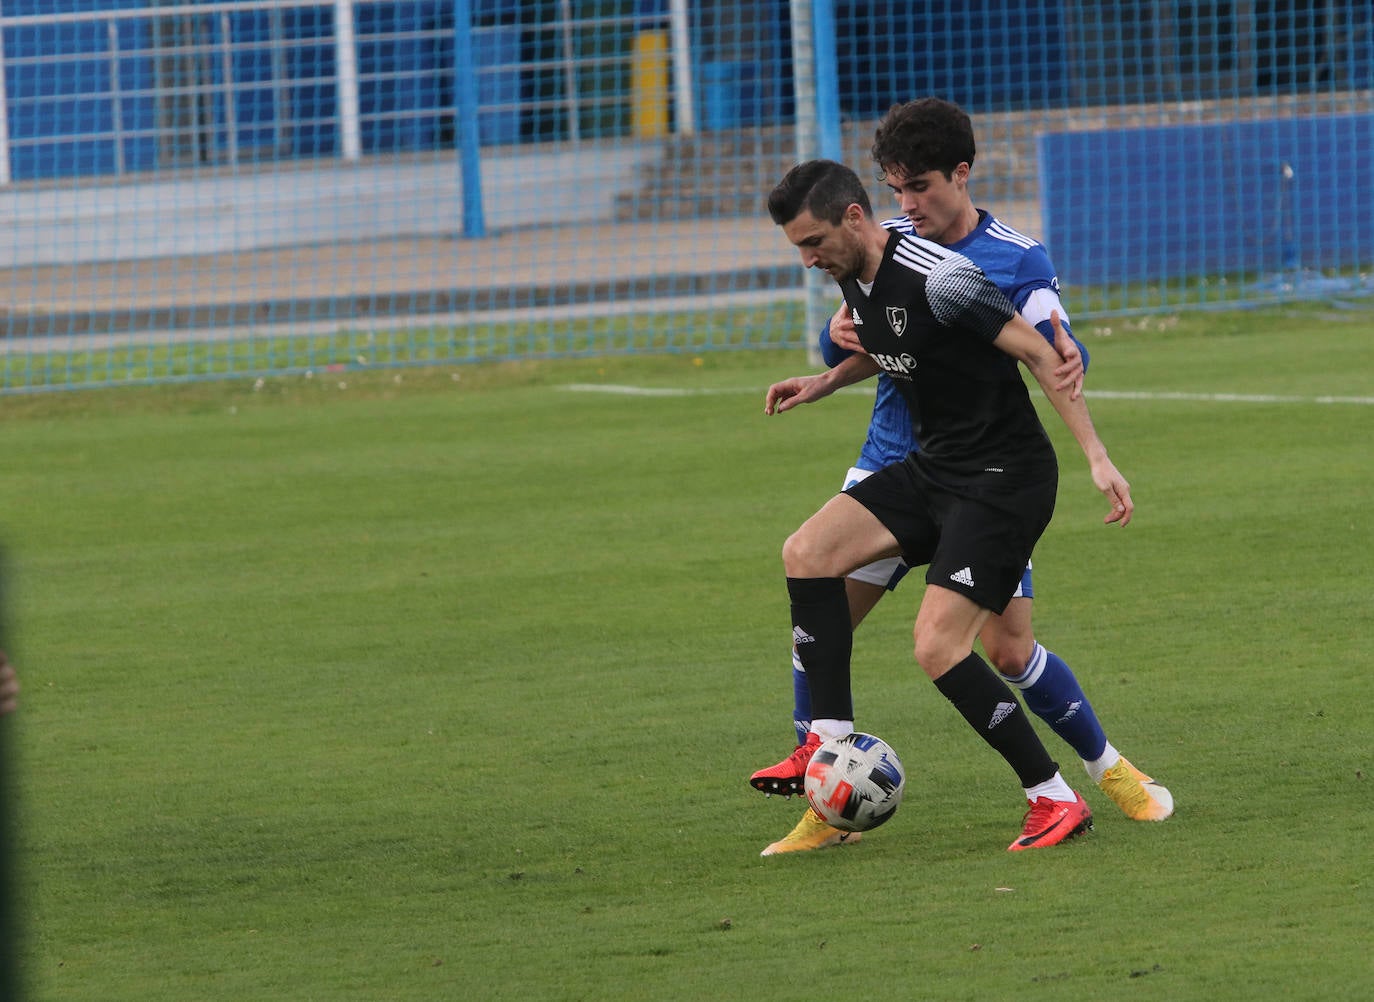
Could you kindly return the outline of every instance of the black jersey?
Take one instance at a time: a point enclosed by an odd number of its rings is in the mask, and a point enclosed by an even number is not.
[[[840,284],[862,345],[893,381],[911,409],[921,464],[959,477],[1000,472],[1034,475],[1056,469],[1053,449],[1031,401],[1016,361],[991,343],[1016,312],[1012,303],[974,263],[959,253],[918,237],[892,232],[871,289],[867,294],[853,278]]]

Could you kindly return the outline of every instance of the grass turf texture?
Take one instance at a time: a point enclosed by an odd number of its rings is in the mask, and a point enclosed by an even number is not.
[[[500,364],[446,371],[132,389],[0,401],[12,623],[25,694],[10,727],[18,758],[23,976],[34,999],[794,999],[813,995],[953,1000],[1097,998],[1243,1000],[1365,998],[1374,972],[1366,941],[1374,900],[1367,866],[1374,714],[1368,671],[1368,461],[1374,406],[1098,398],[1093,414],[1139,502],[1135,525],[1109,529],[1079,453],[1044,405],[1063,465],[1059,513],[1037,552],[1037,633],[1075,667],[1115,743],[1174,790],[1179,814],[1162,826],[1128,823],[1091,787],[1064,745],[1045,739],[1097,811],[1097,832],[1053,851],[1006,854],[1022,812],[1014,779],[924,680],[909,658],[914,582],[881,605],[855,638],[859,724],[894,743],[910,770],[905,806],[858,847],[762,860],[757,851],[792,826],[802,807],[749,790],[745,777],[790,748],[787,608],[778,554],[782,538],[836,488],[859,443],[871,399],[855,392],[776,418],[761,416],[766,383],[807,369],[797,352]],[[1374,396],[1370,316],[1303,309],[1085,326],[1095,391]],[[569,392],[579,382],[705,391],[672,397]]]

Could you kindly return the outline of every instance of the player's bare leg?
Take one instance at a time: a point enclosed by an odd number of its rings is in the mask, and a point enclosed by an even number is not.
[[[783,549],[784,569],[788,578],[842,578],[854,569],[879,558],[898,555],[901,549],[889,530],[865,507],[847,494],[841,493],[833,497],[785,541]]]

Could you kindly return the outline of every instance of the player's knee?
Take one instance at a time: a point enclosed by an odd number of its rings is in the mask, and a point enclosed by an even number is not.
[[[960,661],[967,657],[969,652],[967,648],[934,631],[924,632],[914,632],[914,656],[918,664],[928,677],[934,679],[939,677]]]
[[[808,578],[841,576],[842,569],[838,568],[836,554],[820,539],[804,525],[788,537],[783,546],[782,555],[787,577]]]
[[[1018,676],[1024,673],[1033,647],[1033,639],[1026,643],[1020,642],[1015,638],[995,638],[983,637],[982,642],[988,660],[997,671],[1006,676]]]
[[[803,527],[790,535],[783,544],[782,555],[785,571],[788,577],[813,577],[818,576],[815,571],[815,550]]]

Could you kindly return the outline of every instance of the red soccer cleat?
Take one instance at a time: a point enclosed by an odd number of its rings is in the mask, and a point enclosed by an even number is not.
[[[1055,845],[1083,832],[1092,830],[1091,811],[1081,795],[1075,792],[1075,802],[1055,801],[1043,796],[1032,802],[1024,820],[1022,833],[1008,848],[1009,852]]]
[[[748,781],[754,788],[768,795],[776,793],[786,796],[804,795],[804,781],[807,765],[822,742],[815,732],[807,734],[805,743],[797,746],[789,756],[777,765],[755,772]]]

